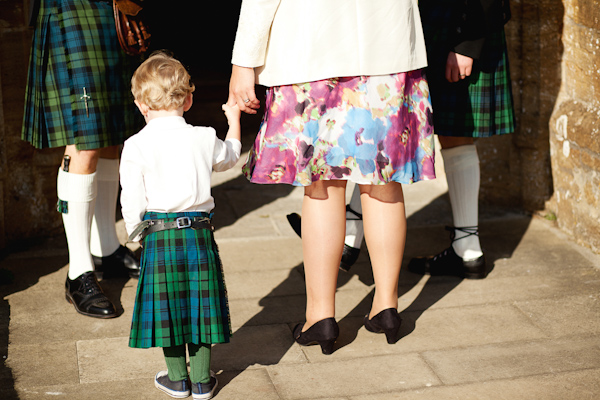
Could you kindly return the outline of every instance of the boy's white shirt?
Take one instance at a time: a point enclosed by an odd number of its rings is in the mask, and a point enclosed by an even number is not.
[[[211,194],[211,171],[224,171],[233,167],[240,158],[241,144],[239,140],[231,139],[223,141],[218,138],[214,129],[210,127],[196,127],[189,124],[180,116],[153,118],[140,132],[125,141],[121,157],[120,178],[122,188],[121,197],[122,213],[128,235],[132,233],[135,228],[141,221],[146,211],[165,212],[189,212],[193,211],[210,212],[214,207],[214,200]]]

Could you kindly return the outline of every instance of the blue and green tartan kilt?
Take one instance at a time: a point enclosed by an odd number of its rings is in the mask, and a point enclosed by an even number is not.
[[[128,56],[121,50],[116,33],[112,3],[107,1],[71,0],[42,0],[34,31],[31,51],[25,102],[22,138],[37,148],[58,147],[75,144],[79,150],[95,149],[122,144],[124,140],[140,128],[141,117],[135,108],[130,90],[130,81],[133,71],[139,60]]]
[[[188,343],[229,343],[231,332],[229,309],[222,265],[212,231],[208,229],[195,230],[190,228],[159,231],[152,233],[144,238],[141,259],[141,272],[136,296],[129,342],[130,347],[140,348],[177,346]],[[180,217],[210,217],[210,214],[198,212],[172,213],[146,212],[144,219],[163,219],[174,220]]]
[[[434,127],[435,133],[442,136],[469,137],[479,138],[512,133],[515,128],[514,110],[507,50],[504,30],[500,29],[488,35],[479,59],[474,60],[472,75],[455,83],[448,82],[445,77],[445,71],[448,54],[452,47],[451,39],[454,20],[457,16],[455,10],[455,2],[451,0],[433,0],[431,1],[419,1],[428,56],[428,66],[426,70],[432,101]]]

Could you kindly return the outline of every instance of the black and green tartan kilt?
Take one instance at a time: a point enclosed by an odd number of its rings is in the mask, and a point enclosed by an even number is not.
[[[225,343],[230,341],[231,329],[228,301],[222,266],[217,247],[212,231],[208,229],[195,230],[190,228],[159,231],[152,233],[144,238],[141,259],[141,272],[136,296],[129,342],[129,346],[138,348],[161,347],[170,347],[190,343]],[[211,217],[206,213],[195,212],[177,213],[166,213],[146,212],[144,219],[163,219],[174,220],[180,217]]]
[[[112,2],[81,0],[42,0],[35,28],[31,51],[25,102],[22,138],[37,148],[57,147],[75,144],[79,150],[94,149],[121,144],[140,127],[141,118],[134,106],[129,84],[134,68],[140,60],[127,56],[121,49],[117,39],[112,7]]]
[[[477,138],[512,133],[515,128],[514,111],[505,35],[503,29],[491,33],[486,39],[480,59],[474,60],[472,75],[452,84],[445,79],[445,70],[448,54],[452,47],[449,42],[455,25],[452,20],[457,17],[455,11],[455,2],[451,0],[421,0],[419,2],[428,56],[428,65],[426,72],[431,94],[435,134],[443,136],[468,137]]]

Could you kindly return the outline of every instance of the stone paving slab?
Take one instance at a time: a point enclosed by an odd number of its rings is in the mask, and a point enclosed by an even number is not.
[[[423,357],[443,382],[450,385],[473,382],[481,382],[498,379],[520,378],[526,376],[600,368],[600,338],[595,335],[591,337],[570,337],[551,340],[506,343],[481,346],[472,346],[448,350],[428,351],[422,353]]]
[[[268,367],[269,373],[279,394],[281,399],[302,399],[337,398],[341,396],[349,396],[380,391],[384,388],[385,392],[394,392],[418,387],[442,384],[423,359],[418,354],[407,354],[400,357],[396,355],[372,357],[368,360],[358,358],[350,360],[338,360],[334,357],[323,356],[323,360],[301,365],[280,365]],[[343,380],[343,385],[335,383]]]
[[[591,369],[581,371],[562,373],[555,373],[515,379],[494,380],[479,383],[426,388],[399,392],[388,392],[350,397],[349,400],[478,400],[484,399],[505,400],[512,400],[516,399],[523,400],[580,400],[584,399],[591,400],[597,398],[600,391],[600,369]]]

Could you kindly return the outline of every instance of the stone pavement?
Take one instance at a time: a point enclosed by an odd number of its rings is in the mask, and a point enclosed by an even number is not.
[[[261,186],[249,184],[237,168],[214,176],[214,193],[217,203],[215,222],[228,285],[234,335],[231,344],[214,346],[212,365],[221,383],[216,399],[289,399],[368,400],[416,399],[600,399],[600,257],[573,243],[547,220],[497,208],[481,207],[481,239],[493,270],[487,279],[479,281],[417,276],[404,269],[401,274],[399,307],[403,321],[400,341],[388,346],[384,336],[368,333],[360,323],[368,311],[374,286],[366,247],[350,273],[340,272],[336,310],[341,332],[334,354],[323,356],[318,346],[300,347],[292,341],[291,328],[303,319],[304,301],[301,242],[288,225],[284,215],[301,208],[302,189],[283,186]],[[61,235],[25,249],[17,249],[0,262],[2,276],[13,272],[14,282],[0,286],[0,347],[5,366],[0,370],[0,399],[169,399],[153,387],[153,375],[164,367],[161,349],[138,350],[126,347],[137,281],[103,281],[102,286],[123,312],[119,318],[104,321],[81,316],[65,301],[63,289],[68,260],[65,241]],[[443,226],[451,222],[444,178],[409,186],[405,191],[409,226],[404,265],[411,257],[442,250],[449,242]],[[124,240],[123,224],[117,223]]]

